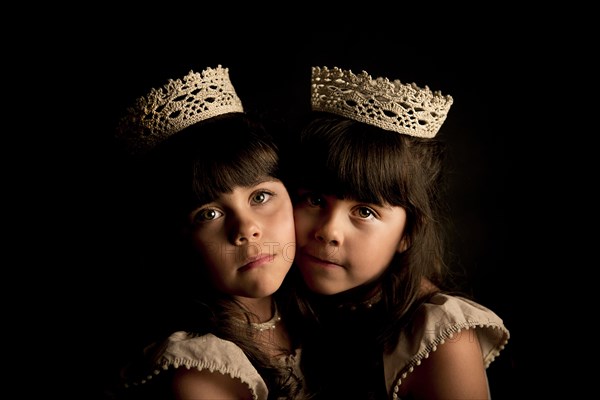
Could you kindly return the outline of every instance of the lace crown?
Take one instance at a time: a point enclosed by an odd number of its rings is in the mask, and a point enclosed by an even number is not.
[[[117,129],[117,137],[125,141],[128,148],[135,153],[146,151],[172,135],[198,122],[223,114],[235,112],[244,112],[242,104],[229,78],[229,70],[218,64],[217,68],[207,68],[200,73],[190,71],[184,78],[175,80],[169,79],[165,85],[158,89],[152,88],[148,94],[137,99],[134,106],[127,109],[127,113],[121,120]]]
[[[453,101],[452,97],[448,95],[444,96],[439,91],[433,92],[426,86],[422,89],[414,83],[405,85],[398,80],[391,81],[386,78],[373,79],[366,71],[356,75],[349,70],[343,70],[337,67],[330,69],[326,67],[312,67],[311,103],[312,110],[332,113],[387,130],[418,137],[431,138],[435,136],[446,118]]]

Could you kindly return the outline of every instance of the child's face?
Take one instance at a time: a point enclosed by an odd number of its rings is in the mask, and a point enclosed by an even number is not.
[[[296,262],[309,288],[315,292],[329,295],[339,293],[375,280],[382,274],[396,253],[406,249],[403,233],[406,222],[406,213],[403,208],[363,203],[353,200],[341,200],[336,197],[300,191],[300,200],[294,207],[296,230],[297,251]]]
[[[281,182],[270,180],[251,187],[236,187],[231,193],[223,194],[212,202],[201,206],[189,214],[193,225],[192,240],[206,266],[208,275],[214,285],[223,292],[240,297],[260,298],[273,294],[280,286],[293,261],[295,253],[295,236],[292,204],[287,190]]]

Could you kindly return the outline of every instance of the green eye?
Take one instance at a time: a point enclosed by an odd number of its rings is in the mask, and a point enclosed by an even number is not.
[[[266,194],[263,192],[261,192],[254,195],[253,200],[254,202],[258,203],[262,203],[266,201]]]
[[[251,201],[255,204],[262,204],[268,202],[271,197],[275,195],[274,193],[263,190],[256,192],[252,197]]]

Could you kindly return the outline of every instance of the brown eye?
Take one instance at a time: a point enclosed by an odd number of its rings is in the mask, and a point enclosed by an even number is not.
[[[374,211],[367,207],[361,207],[357,209],[357,212],[360,218],[368,218],[374,216]]]
[[[307,194],[305,197],[306,202],[311,206],[315,207],[319,207],[323,206],[324,202],[324,198],[316,194]]]
[[[222,214],[221,212],[215,209],[207,208],[208,209],[203,209],[195,213],[192,218],[194,223],[200,223],[208,221],[214,220],[220,217]]]

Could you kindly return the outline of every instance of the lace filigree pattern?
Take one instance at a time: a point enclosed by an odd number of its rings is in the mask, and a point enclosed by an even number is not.
[[[117,130],[117,137],[125,141],[128,148],[135,153],[147,150],[172,135],[200,121],[219,115],[232,112],[243,112],[243,106],[230,80],[228,68],[222,68],[220,64],[217,68],[208,68],[199,73],[191,71],[183,79],[170,80],[162,87],[158,89],[152,88],[148,95],[136,99],[135,105],[127,109],[127,114],[121,121]]]
[[[311,105],[314,111],[323,111],[339,115],[388,130],[417,137],[431,138],[435,136],[443,123],[453,102],[453,98],[449,95],[443,96],[439,91],[433,92],[426,86],[422,89],[415,84],[404,84],[397,80],[391,81],[386,78],[373,79],[364,71],[356,76],[349,70],[343,70],[337,67],[330,69],[326,67],[312,67],[312,78]]]

